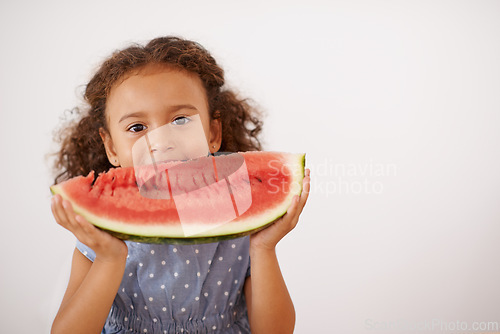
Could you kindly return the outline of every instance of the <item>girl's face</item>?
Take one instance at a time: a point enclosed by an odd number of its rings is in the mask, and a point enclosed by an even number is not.
[[[200,79],[194,74],[181,70],[149,66],[127,77],[112,88],[108,97],[105,115],[109,132],[101,129],[100,134],[105,146],[107,155],[110,162],[113,166],[130,167],[142,163],[141,159],[150,155],[155,158],[157,162],[167,160],[184,160],[198,157],[209,152],[215,153],[219,148],[221,143],[221,124],[219,119],[210,120],[208,104],[206,92]]]

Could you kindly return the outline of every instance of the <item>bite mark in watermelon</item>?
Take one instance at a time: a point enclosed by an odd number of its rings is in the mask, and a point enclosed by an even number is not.
[[[242,152],[214,157],[206,157],[179,164],[160,166],[163,181],[166,176],[167,182],[155,183],[156,177],[141,181],[135,168],[115,168],[101,174],[94,180],[94,174],[76,177],[51,187],[52,193],[60,195],[71,202],[75,211],[96,226],[122,239],[153,243],[181,243],[186,244],[212,242],[243,236],[256,232],[266,227],[284,214],[292,203],[293,196],[300,195],[304,175],[305,155],[273,152]],[[161,196],[151,195],[160,190],[157,185],[164,186],[168,183],[168,189],[163,189]]]

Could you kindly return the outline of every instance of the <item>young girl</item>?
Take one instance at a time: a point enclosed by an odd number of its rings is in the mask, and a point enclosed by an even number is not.
[[[77,239],[68,286],[52,326],[52,333],[250,333],[293,333],[295,318],[294,308],[278,265],[275,246],[297,223],[308,196],[310,178],[307,169],[301,196],[296,196],[287,213],[270,227],[249,237],[202,245],[159,245],[122,241],[95,227],[73,211],[71,204],[56,194],[52,199],[52,211],[57,223],[70,231]],[[261,129],[261,123],[251,106],[224,87],[223,71],[207,51],[195,42],[172,37],[152,39],[146,46],[132,46],[115,53],[103,63],[86,87],[85,99],[89,106],[77,123],[61,132],[62,144],[56,164],[59,173],[55,183],[79,175],[86,175],[92,170],[98,173],[113,167],[133,167],[132,147],[138,138],[166,124],[183,124],[193,117],[199,117],[211,154],[219,151],[232,152],[262,149],[257,137]]]

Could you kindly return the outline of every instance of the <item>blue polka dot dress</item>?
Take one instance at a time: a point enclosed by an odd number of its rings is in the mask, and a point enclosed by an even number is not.
[[[123,278],[102,333],[151,333],[156,334],[185,333],[250,333],[243,287],[245,279],[250,273],[249,236],[217,243],[194,245],[160,245],[131,242],[127,241],[128,255]],[[95,253],[84,244],[77,242],[77,248],[92,262],[95,258]]]

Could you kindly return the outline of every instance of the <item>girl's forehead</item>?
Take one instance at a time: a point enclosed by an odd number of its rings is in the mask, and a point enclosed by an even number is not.
[[[141,76],[146,77],[163,73],[179,73],[191,78],[196,81],[197,81],[203,86],[202,81],[198,74],[184,69],[176,66],[172,64],[160,63],[152,63],[128,70],[112,84],[110,88],[108,97],[112,90],[119,86],[125,81],[130,78],[136,76]]]
[[[151,105],[166,104],[168,105],[193,103],[208,112],[209,106],[207,95],[202,81],[197,74],[181,69],[160,64],[154,64],[132,70],[128,72],[114,84],[109,93],[107,98],[106,109],[106,115],[109,122],[110,110],[113,115],[119,110],[119,113],[131,109],[148,109]]]

